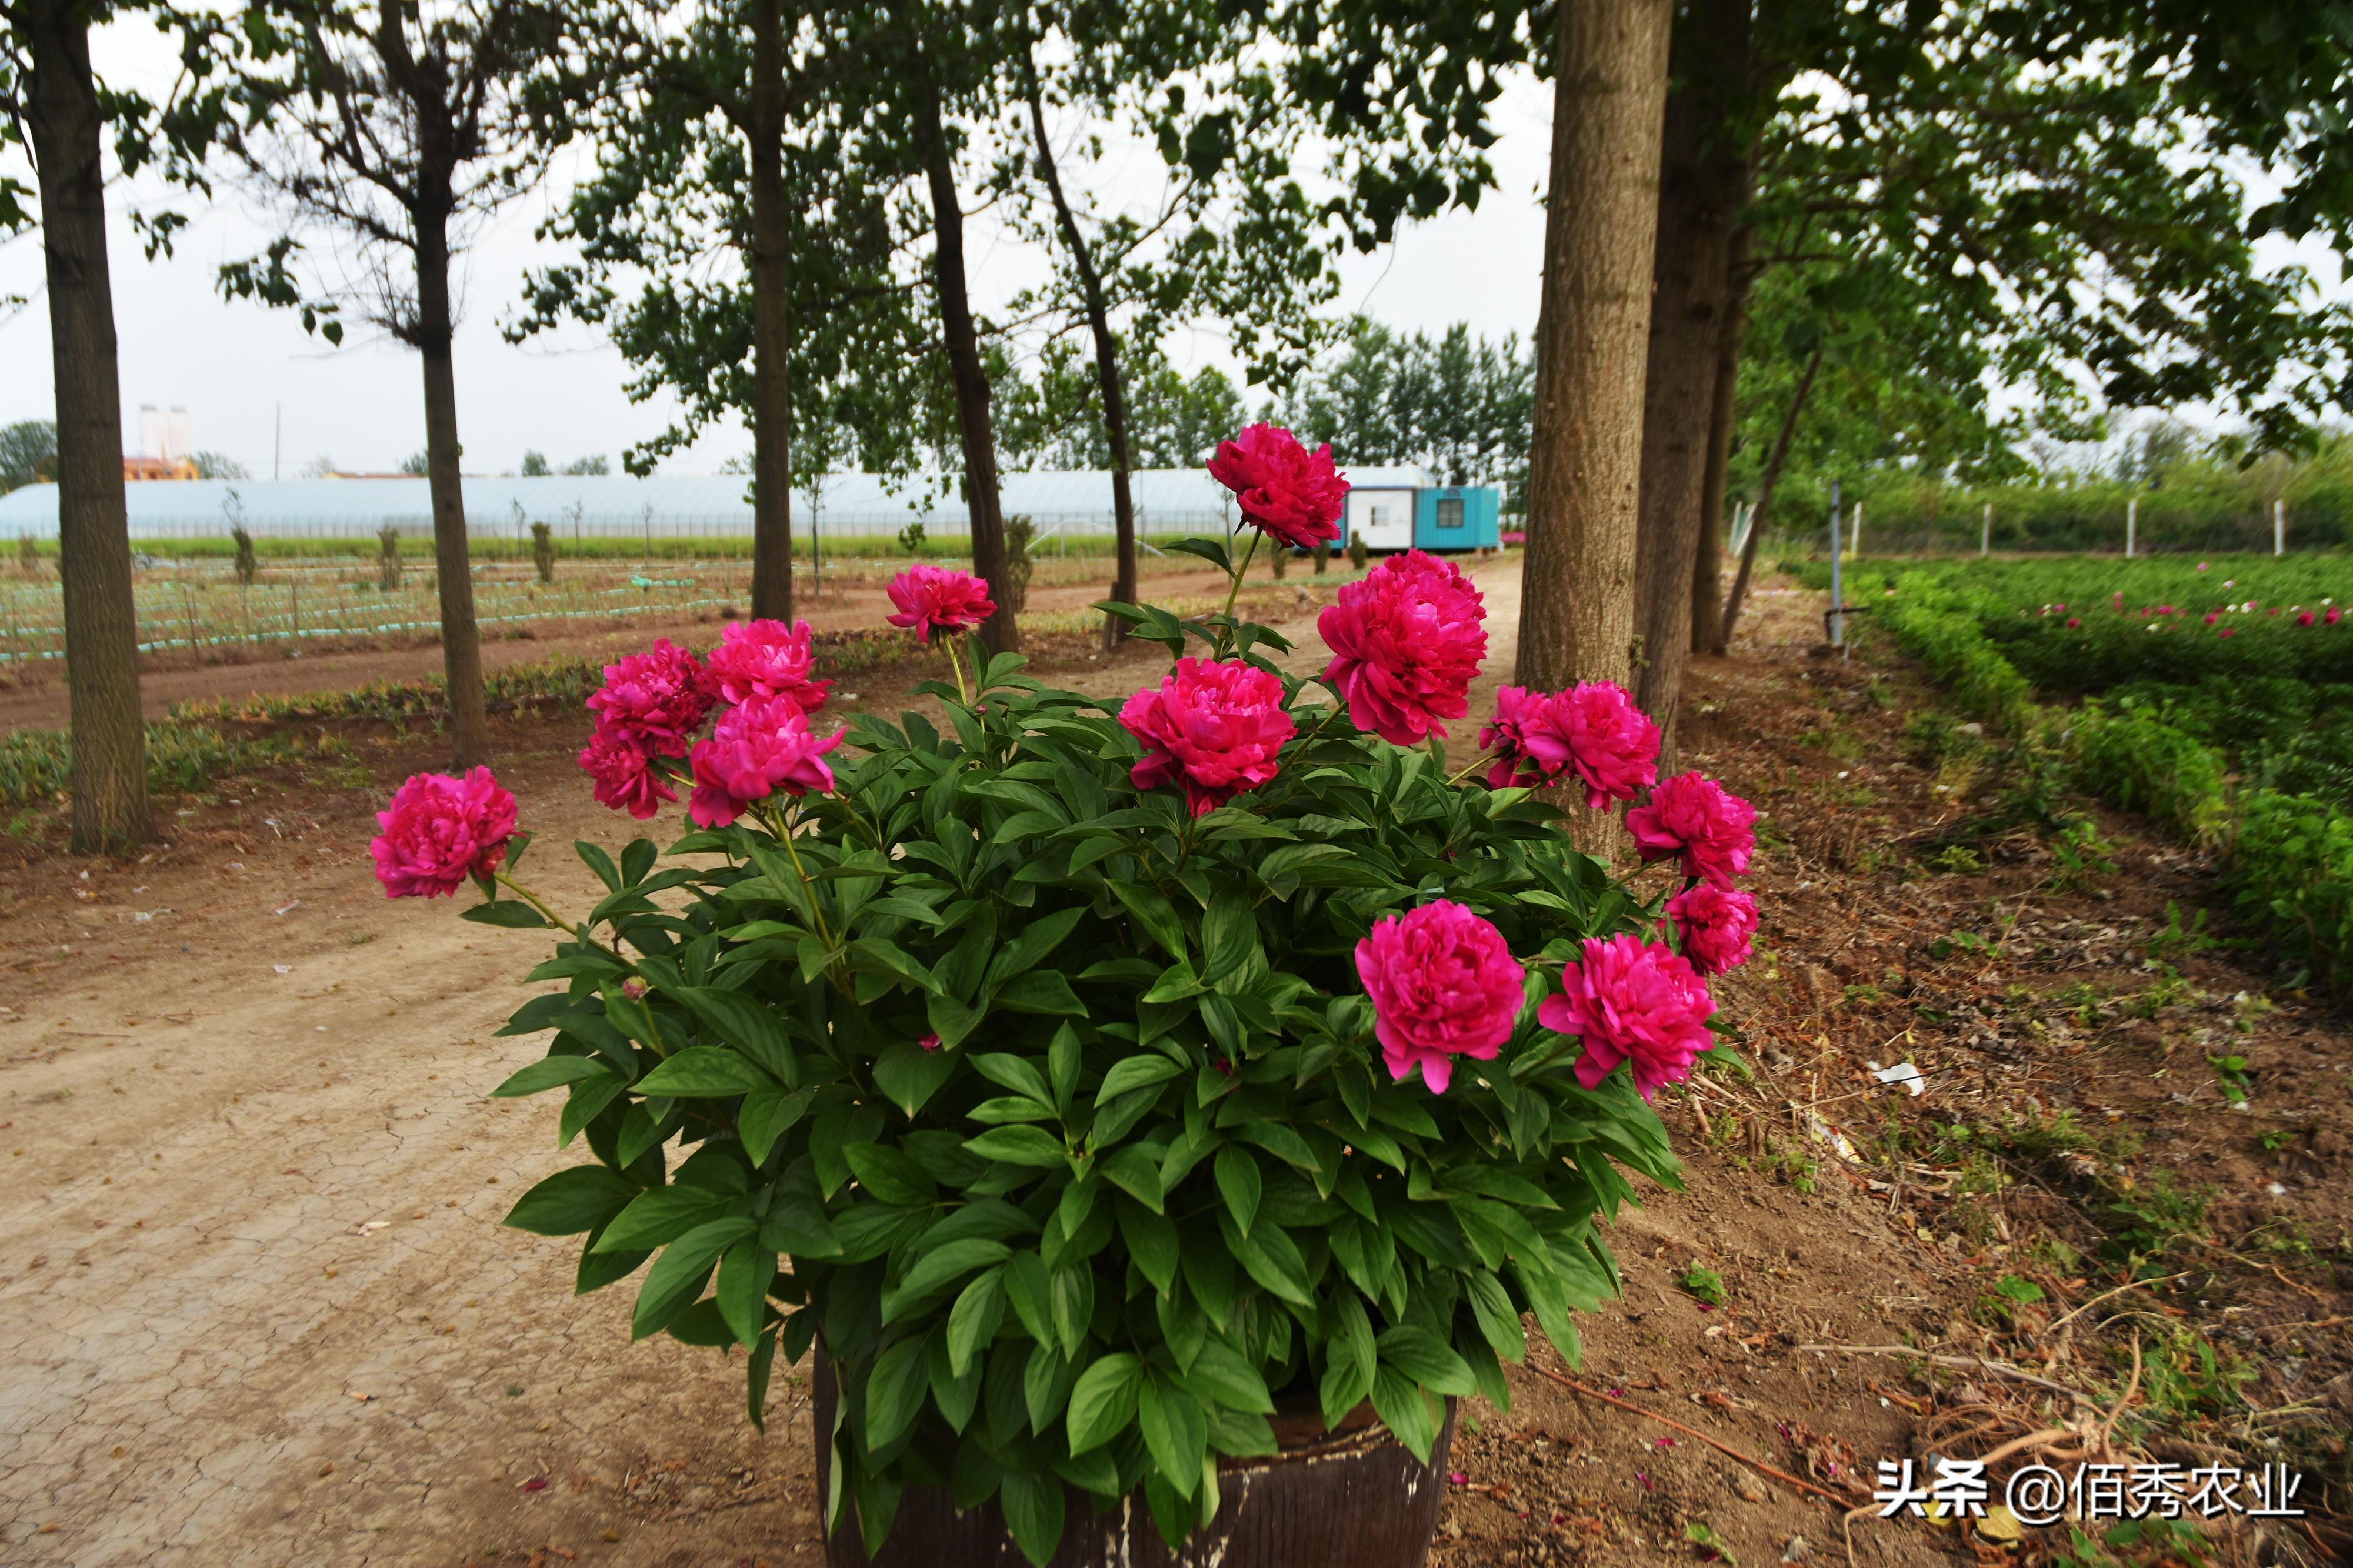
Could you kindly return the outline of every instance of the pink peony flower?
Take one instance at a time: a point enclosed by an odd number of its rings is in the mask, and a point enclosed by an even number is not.
[[[2209,563],[2201,562],[2197,564],[2196,570],[2201,574],[2209,571]]]
[[[2333,606],[2327,609],[2323,618],[2326,625],[2334,626],[2339,623],[2342,613],[2341,608]]]
[[[709,684],[726,702],[740,704],[762,698],[785,696],[808,714],[824,708],[831,681],[813,679],[815,662],[811,630],[806,621],[797,620],[790,626],[773,619],[756,619],[747,624],[730,622],[724,629],[720,645],[708,655],[705,662]]]
[[[1419,1068],[1430,1091],[1442,1094],[1449,1085],[1454,1054],[1492,1061],[1512,1032],[1524,995],[1524,973],[1496,927],[1459,903],[1440,900],[1377,922],[1354,952],[1357,972],[1375,1009],[1376,1033],[1393,1079],[1402,1081]]]
[[[2220,629],[2218,636],[2222,638],[2228,638],[2235,636],[2235,629],[2228,626]]]
[[[597,714],[597,729],[614,739],[637,744],[649,753],[682,756],[712,706],[702,667],[693,654],[663,637],[645,652],[628,657],[605,668],[606,685],[587,699],[587,706]]]
[[[1560,721],[1559,699],[1556,695],[1535,692],[1522,687],[1509,686],[1498,689],[1494,714],[1477,737],[1480,747],[1499,752],[1486,776],[1491,788],[1502,789],[1515,784],[1534,785],[1551,782],[1570,766],[1572,760],[1568,738]]]
[[[1157,685],[1133,693],[1120,710],[1120,723],[1139,740],[1145,754],[1130,773],[1137,789],[1181,786],[1194,816],[1201,816],[1237,795],[1264,784],[1276,775],[1278,751],[1295,731],[1278,676],[1240,661],[1215,662],[1187,656]]]
[[[1583,682],[1555,699],[1561,729],[1567,738],[1574,767],[1586,786],[1587,805],[1594,810],[1605,809],[1612,800],[1627,800],[1655,781],[1662,735],[1653,721],[1636,706],[1630,693],[1612,681]]]
[[[921,642],[930,643],[937,634],[957,634],[975,629],[997,612],[985,581],[969,574],[920,563],[904,568],[888,585],[887,592],[899,612],[885,617],[890,625],[916,630]]]
[[[1713,882],[1702,880],[1669,900],[1665,909],[1681,934],[1683,956],[1702,974],[1720,973],[1747,962],[1751,956],[1750,939],[1757,926],[1757,909],[1754,898],[1746,891],[1729,889]]]
[[[369,846],[377,876],[388,898],[447,896],[471,878],[489,878],[500,866],[517,826],[517,802],[486,767],[478,767],[462,776],[424,773],[406,779],[377,817],[381,830]]]
[[[1581,961],[1566,964],[1563,994],[1546,998],[1539,1008],[1539,1021],[1549,1029],[1579,1037],[1584,1047],[1575,1071],[1584,1088],[1595,1089],[1620,1062],[1630,1063],[1635,1088],[1646,1101],[1663,1085],[1687,1079],[1696,1055],[1714,1047],[1706,1021],[1716,1010],[1704,982],[1691,963],[1664,946],[1628,933],[1607,940],[1587,938]]]
[[[2070,616],[2064,623],[2065,629],[2078,629],[2082,623],[2078,617]]]
[[[780,790],[794,795],[831,790],[834,777],[823,756],[842,742],[842,731],[821,740],[811,731],[806,713],[786,697],[757,699],[729,710],[719,721],[711,738],[695,745],[691,756],[693,784],[688,816],[700,825],[715,827],[732,823],[747,805]]]
[[[1328,442],[1311,455],[1288,429],[1262,422],[1244,428],[1232,439],[1220,443],[1207,468],[1212,478],[1234,492],[1244,520],[1262,530],[1281,545],[1303,549],[1336,539],[1349,482],[1335,470]]]
[[[638,745],[613,735],[600,728],[578,756],[579,765],[595,780],[592,792],[596,803],[614,809],[623,809],[639,820],[653,818],[661,804],[678,799],[655,764],[655,758]]]
[[[2204,618],[2205,624],[2211,626],[2215,624],[2219,619],[2219,613],[2210,612]]]
[[[1386,560],[1361,582],[1345,585],[1320,616],[1317,627],[1335,654],[1324,679],[1345,696],[1355,726],[1401,746],[1414,745],[1431,733],[1445,736],[1444,719],[1461,718],[1468,711],[1467,690],[1487,649],[1482,596],[1453,565],[1417,550]]]
[[[2313,611],[2306,610],[2300,613],[2297,617],[2297,624],[2301,626],[2310,626],[2316,624],[2316,617]]]
[[[1726,792],[1715,782],[1694,771],[1659,783],[1645,805],[1628,811],[1626,821],[1642,860],[1654,860],[1680,856],[1683,873],[1728,886],[1732,879],[1746,872],[1754,847],[1755,809],[1747,801]]]

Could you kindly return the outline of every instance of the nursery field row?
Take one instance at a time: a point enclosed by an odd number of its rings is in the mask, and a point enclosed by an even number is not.
[[[2241,917],[2274,941],[2284,957],[2342,995],[2353,995],[2353,626],[2333,614],[2341,599],[2313,563],[2215,561],[2205,563],[2079,562],[1857,571],[1846,595],[1972,715],[2061,763],[2076,786],[2222,851]]]

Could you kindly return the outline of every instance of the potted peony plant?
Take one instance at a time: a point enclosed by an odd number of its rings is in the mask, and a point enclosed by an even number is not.
[[[375,855],[392,895],[484,891],[470,920],[556,932],[554,955],[530,976],[565,986],[523,1004],[503,1032],[550,1038],[500,1095],[564,1091],[558,1135],[591,1155],[525,1194],[508,1223],[582,1241],[579,1289],[634,1280],[631,1331],[744,1352],[750,1418],[761,1421],[774,1369],[816,1352],[818,1443],[832,1558],[1032,1563],[1164,1560],[1421,1562],[1442,1488],[1433,1483],[1459,1395],[1509,1403],[1503,1365],[1525,1355],[1526,1316],[1574,1363],[1577,1314],[1614,1292],[1619,1276],[1598,1226],[1634,1194],[1628,1172],[1672,1186],[1678,1169],[1649,1098],[1687,1073],[1720,1027],[1703,976],[1745,960],[1756,905],[1739,890],[1754,813],[1697,773],[1653,784],[1659,734],[1617,686],[1503,692],[1471,761],[1451,766],[1444,749],[1486,645],[1479,592],[1451,565],[1418,552],[1387,561],[1322,615],[1333,658],[1319,678],[1285,674],[1282,637],[1226,611],[1187,622],[1153,606],[1103,605],[1173,657],[1169,670],[1114,708],[1042,684],[966,635],[994,609],[976,579],[917,564],[892,584],[893,622],[948,648],[955,684],[927,683],[943,717],[857,718],[829,735],[806,626],[733,626],[705,660],[664,642],[609,668],[583,763],[604,803],[649,818],[686,788],[691,828],[669,847],[577,848],[606,890],[592,909],[562,914],[515,881],[515,804],[487,774],[410,780],[385,814]],[[1259,531],[1309,547],[1332,539],[1346,481],[1282,430],[1258,426],[1220,447],[1211,471],[1236,491],[1250,538],[1186,545],[1240,583]],[[1556,787],[1627,816],[1641,854],[1681,863],[1684,884],[1647,893],[1572,847],[1542,792]],[[1282,1532],[1322,1508],[1321,1558]]]

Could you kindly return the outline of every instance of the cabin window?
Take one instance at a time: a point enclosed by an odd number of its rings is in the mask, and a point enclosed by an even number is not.
[[[1441,498],[1436,501],[1436,527],[1440,529],[1459,529],[1464,526],[1463,501],[1461,498]]]

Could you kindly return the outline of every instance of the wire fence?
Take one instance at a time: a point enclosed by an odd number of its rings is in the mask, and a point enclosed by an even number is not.
[[[440,624],[438,583],[429,572],[404,571],[402,584],[388,590],[369,580],[354,580],[352,561],[274,563],[262,578],[248,586],[223,571],[148,569],[135,574],[133,599],[142,654],[185,653],[197,657],[226,647],[364,641],[438,636]],[[575,573],[543,584],[529,574],[477,572],[474,588],[477,623],[486,628],[666,617],[736,610],[748,600],[749,563],[733,562],[664,568],[656,575],[608,569]],[[0,584],[0,662],[15,664],[61,658],[65,652],[61,588],[53,579]]]

